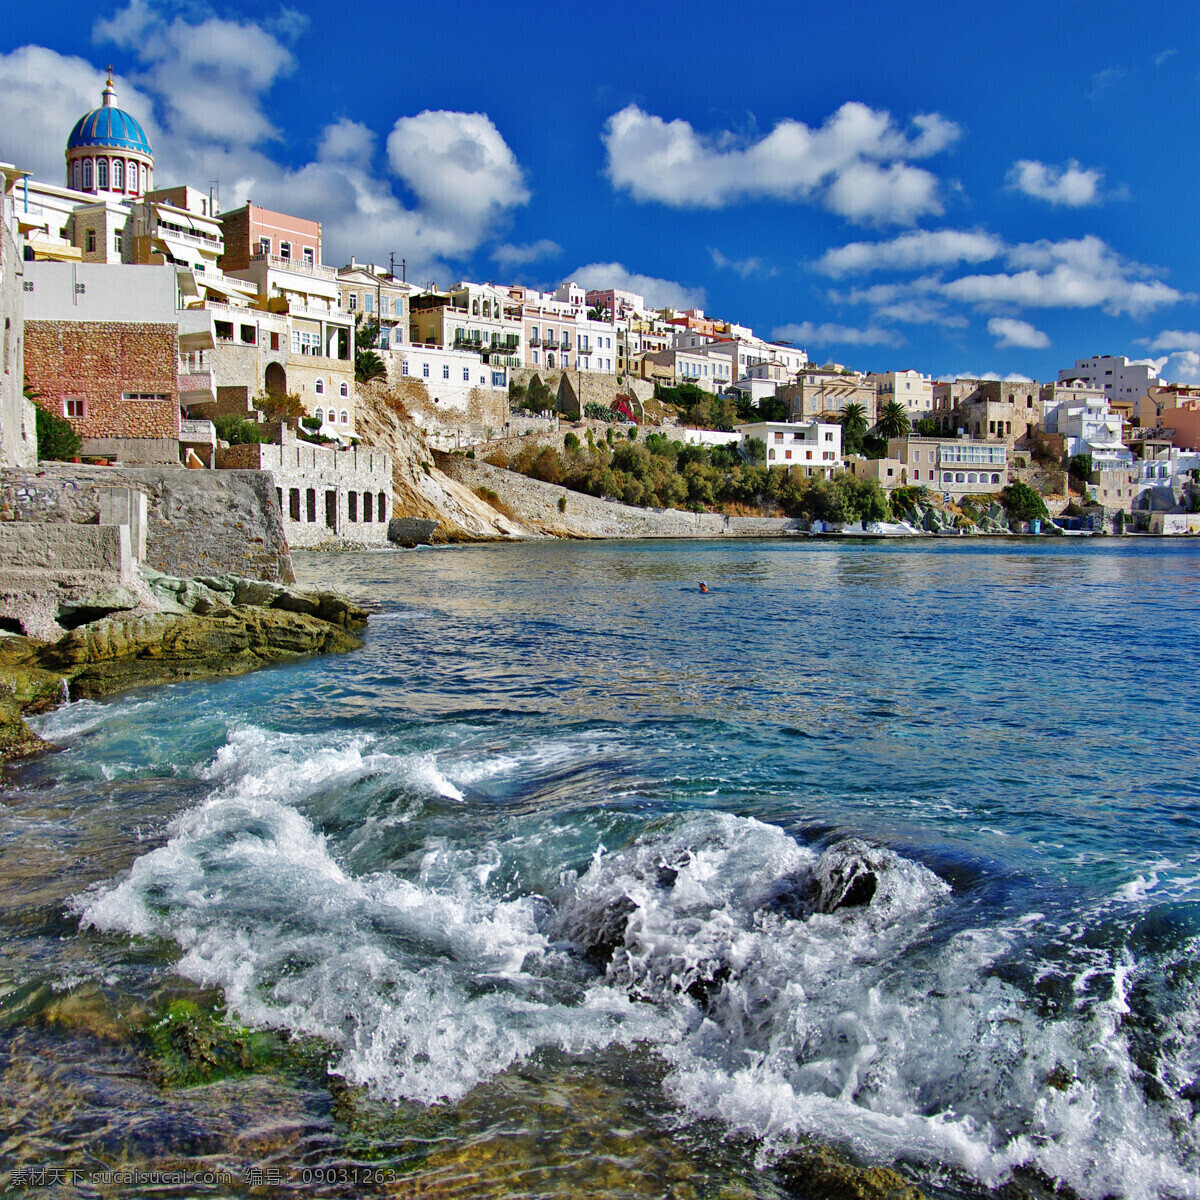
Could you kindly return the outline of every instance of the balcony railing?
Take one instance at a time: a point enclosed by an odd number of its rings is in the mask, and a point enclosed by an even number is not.
[[[260,252],[251,256],[251,262],[265,262],[267,266],[273,269],[289,271],[331,281],[337,281],[337,272],[334,268],[319,264],[296,259],[284,259],[272,254],[268,254]]]
[[[220,239],[212,239],[192,233],[171,228],[159,222],[155,236],[167,239],[179,240],[189,244],[198,246],[220,254],[224,252],[224,242]]]
[[[180,441],[215,444],[216,440],[216,431],[213,422],[206,420],[183,419],[180,423]]]

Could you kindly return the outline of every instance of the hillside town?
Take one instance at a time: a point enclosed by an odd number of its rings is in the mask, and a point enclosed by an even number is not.
[[[884,362],[867,369],[811,360],[804,347],[758,337],[750,327],[697,310],[651,309],[640,294],[563,283],[551,292],[493,281],[421,286],[407,281],[405,262],[328,264],[320,221],[247,203],[224,211],[216,187],[157,186],[153,149],[136,117],[120,109],[110,76],[97,108],[81,117],[67,135],[63,183],[40,180],[18,165],[0,164],[3,188],[0,302],[4,318],[4,369],[0,395],[0,466],[20,473],[51,457],[73,459],[92,481],[106,468],[119,489],[129,469],[268,472],[288,547],[385,545],[389,536],[427,536],[448,512],[428,494],[436,462],[461,483],[479,459],[505,465],[521,440],[556,448],[642,429],[685,445],[734,446],[744,459],[813,479],[869,480],[919,516],[919,502],[939,511],[919,529],[940,532],[987,526],[968,519],[1021,484],[1043,498],[1049,531],[1200,533],[1200,388],[1160,379],[1151,364],[1103,353],[1077,359],[1043,383],[1017,377],[937,379],[916,367]],[[18,521],[57,505],[21,475],[9,479],[1,517]],[[457,533],[510,537],[528,529],[515,513],[490,520],[460,521]],[[467,487],[456,503],[478,515],[484,489]],[[73,453],[46,451],[55,428]]]

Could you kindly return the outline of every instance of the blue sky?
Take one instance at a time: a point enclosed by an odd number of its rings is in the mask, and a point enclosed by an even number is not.
[[[145,122],[156,150],[159,184],[219,182],[225,208],[249,199],[324,221],[327,260],[407,258],[410,279],[633,285],[657,303],[691,304],[804,345],[813,358],[881,370],[911,366],[936,375],[991,372],[1047,379],[1076,358],[1100,352],[1161,360],[1169,378],[1200,380],[1200,239],[1196,235],[1200,169],[1200,9],[1192,2],[904,3],[889,13],[872,3],[689,6],[433,5],[199,4],[171,0],[9,5],[0,21],[0,156],[60,182],[64,139],[75,119],[97,103],[104,65],[114,64],[121,104]]]

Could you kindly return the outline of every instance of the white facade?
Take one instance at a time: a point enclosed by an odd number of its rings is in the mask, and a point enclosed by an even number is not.
[[[967,438],[941,439],[910,436],[889,441],[889,457],[899,460],[905,469],[901,483],[922,486],[945,493],[956,499],[965,495],[994,494],[1002,490],[1008,484],[1007,446],[1004,442],[982,441]]]
[[[1143,363],[1132,363],[1124,356],[1096,356],[1091,358],[1076,360],[1074,368],[1058,371],[1059,382],[1074,378],[1081,379],[1094,388],[1102,388],[1108,400],[1136,400],[1147,394],[1149,387],[1162,385],[1164,381],[1155,375],[1153,368]]]
[[[1073,397],[1063,399],[1045,414],[1045,427],[1048,432],[1061,434],[1065,438],[1068,455],[1091,454],[1095,469],[1124,466],[1132,462],[1133,454],[1122,442],[1122,419],[1109,411],[1108,398],[1096,394],[1098,389],[1090,388]]]
[[[878,410],[888,403],[896,401],[903,405],[910,418],[914,420],[933,416],[933,382],[930,376],[923,375],[914,369],[874,374],[878,400]]]
[[[766,467],[801,467],[806,475],[828,478],[843,469],[841,431],[840,424],[812,421],[803,423],[760,422],[743,426],[738,430],[744,443],[754,437],[766,443]]]
[[[423,345],[415,345],[380,353],[392,379],[412,378],[424,383],[432,400],[438,405],[440,410],[465,411],[473,389],[507,389],[507,382],[505,370],[484,363],[480,353]]]

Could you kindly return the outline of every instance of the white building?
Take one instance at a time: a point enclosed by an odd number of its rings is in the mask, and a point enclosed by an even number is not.
[[[1164,381],[1155,375],[1153,367],[1143,363],[1132,363],[1124,356],[1093,356],[1092,358],[1076,360],[1074,368],[1058,371],[1059,382],[1071,379],[1081,379],[1094,388],[1102,388],[1108,400],[1137,400],[1146,394],[1150,387],[1163,385]]]
[[[922,486],[949,494],[954,500],[966,495],[992,494],[1000,492],[1008,484],[1006,443],[998,441],[983,441],[965,438],[928,438],[911,435],[889,441],[888,457],[899,460],[905,470],[900,483]]]
[[[811,421],[802,423],[762,422],[745,425],[738,430],[744,442],[756,437],[766,444],[766,467],[801,467],[806,476],[830,477],[843,469],[842,455],[841,428],[840,424]]]
[[[890,402],[895,401],[903,405],[911,421],[933,416],[933,382],[931,376],[924,375],[914,369],[873,374],[867,378],[874,379],[877,393],[877,412]]]
[[[1098,394],[1098,388],[1076,389],[1076,394],[1070,395],[1070,388],[1057,405],[1046,412],[1044,422],[1047,432],[1060,434],[1065,438],[1068,455],[1091,454],[1095,470],[1129,465],[1133,459],[1132,453],[1122,442],[1122,419],[1110,411],[1107,397]]]

